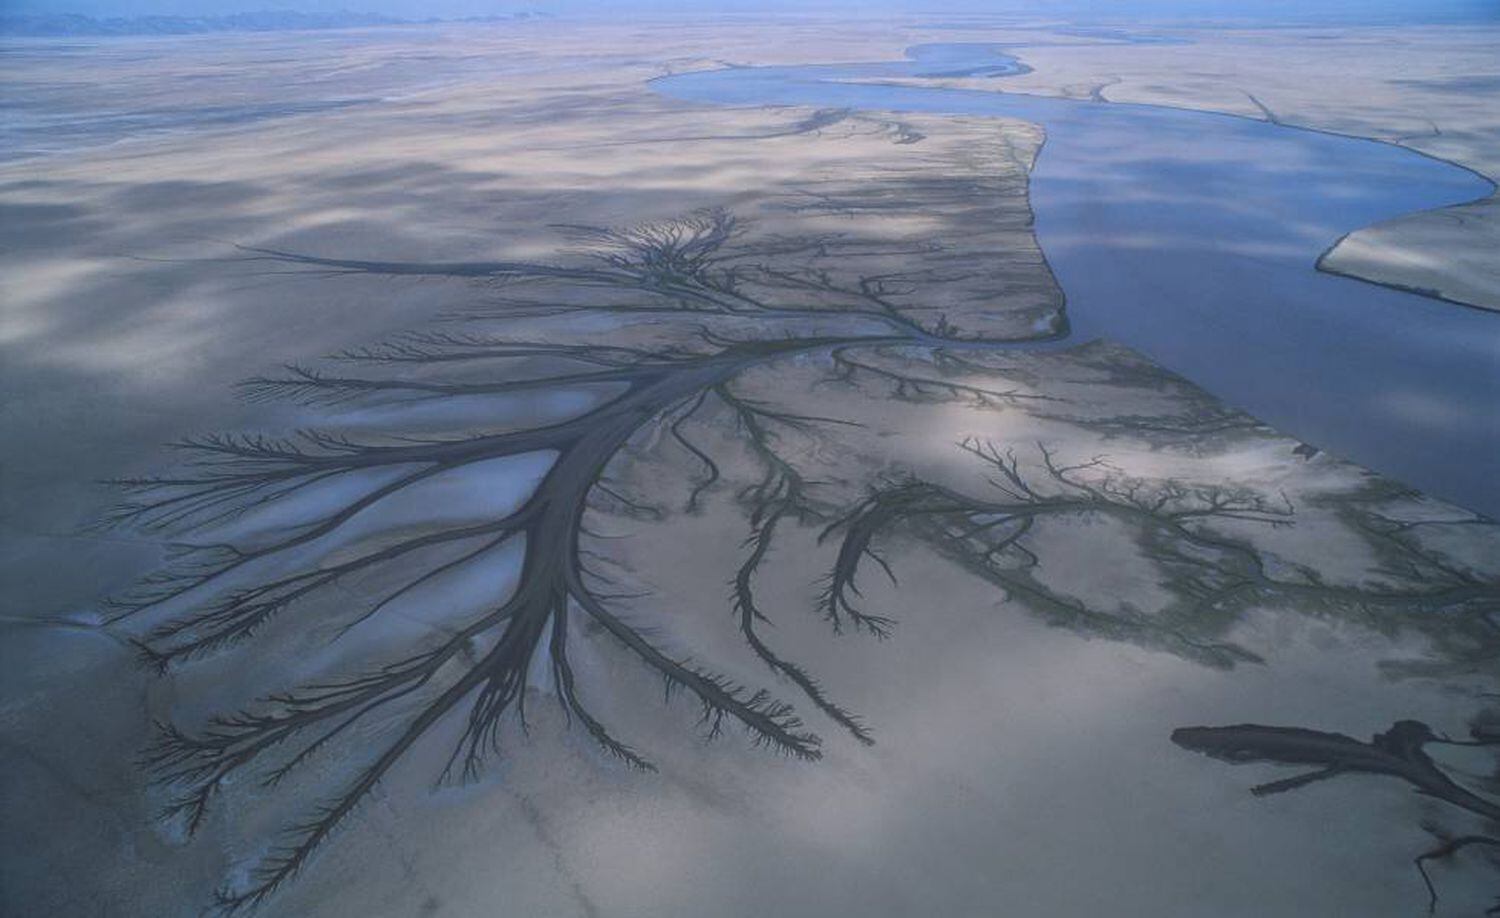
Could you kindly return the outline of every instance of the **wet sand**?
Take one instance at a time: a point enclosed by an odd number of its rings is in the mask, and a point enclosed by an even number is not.
[[[340,795],[453,685],[499,673],[529,694],[524,732],[513,704],[473,721],[469,700],[430,722],[258,915],[525,913],[566,915],[963,914],[1409,914],[1427,906],[1412,860],[1442,832],[1489,831],[1473,814],[1420,799],[1401,779],[1356,776],[1261,800],[1248,788],[1290,774],[1275,762],[1232,766],[1173,744],[1177,728],[1254,723],[1370,736],[1408,717],[1458,737],[1489,707],[1496,637],[1480,614],[1499,583],[1495,526],[1287,437],[1124,345],[1067,340],[1063,293],[1032,233],[1031,179],[1044,134],[1020,120],[797,107],[737,111],[664,99],[643,84],[661,71],[737,61],[893,59],[888,30],[730,32],[712,22],[691,29],[600,31],[514,61],[508,80],[480,76],[387,105],[151,140],[0,169],[5,204],[31,207],[25,245],[9,251],[5,427],[27,435],[7,456],[3,743],[5,905],[36,913],[186,914],[254,887],[270,848]],[[318,715],[319,702],[275,699],[374,673],[440,649],[425,690],[380,706],[269,788],[260,779],[318,735],[312,728],[230,770],[193,837],[163,807],[204,784],[141,762],[158,720],[198,738],[215,714]],[[135,488],[147,508],[111,531],[79,533],[123,496],[89,482],[102,476],[200,475],[164,442],[218,431],[235,473],[283,475],[302,461],[256,433],[291,438],[314,464],[361,458],[301,491],[258,490],[198,533],[160,522],[173,484]],[[1491,902],[1495,872],[1478,851],[1433,868],[1444,910],[1464,915]],[[493,723],[498,747],[468,784],[433,785],[473,724]],[[163,570],[208,582],[100,628],[137,583]],[[319,583],[246,633],[216,644],[281,577]],[[532,37],[492,37],[449,49],[464,60],[526,48]],[[394,480],[401,485],[311,542],[300,535]],[[641,772],[589,727],[583,712],[657,771]],[[170,558],[165,543],[211,537],[213,554]],[[286,548],[218,580],[225,563],[284,543]],[[1432,749],[1455,775],[1487,764]],[[391,550],[444,538],[457,555]],[[394,40],[360,47],[374,58],[412,53]],[[527,537],[461,557],[511,527]],[[326,47],[308,66],[335,68],[345,51]]]

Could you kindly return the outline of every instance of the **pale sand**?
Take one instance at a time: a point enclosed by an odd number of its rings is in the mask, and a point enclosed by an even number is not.
[[[699,510],[684,509],[704,470],[657,422],[644,425],[606,471],[614,497],[595,494],[585,547],[607,558],[625,617],[674,657],[690,657],[794,702],[825,741],[821,763],[755,750],[736,726],[705,744],[694,727],[696,707],[660,701],[661,681],[636,658],[581,620],[569,650],[590,710],[661,770],[643,775],[604,757],[576,722],[565,728],[544,671],[524,736],[512,717],[500,733],[504,753],[475,786],[429,792],[461,724],[445,720],[261,915],[1406,915],[1426,906],[1409,860],[1432,843],[1423,820],[1466,832],[1467,815],[1424,804],[1401,781],[1353,779],[1257,801],[1249,784],[1287,773],[1270,765],[1245,770],[1178,749],[1167,738],[1175,727],[1252,721],[1348,732],[1356,737],[1413,716],[1457,735],[1483,703],[1494,639],[1467,621],[1335,601],[1362,585],[1406,587],[1393,552],[1441,581],[1440,566],[1494,584],[1495,527],[1467,523],[1421,526],[1413,550],[1359,530],[1361,470],[1298,447],[1114,345],[1092,344],[1049,353],[826,352],[761,363],[732,380],[733,394],[765,411],[857,421],[793,423],[764,440],[809,482],[805,518],[787,517],[756,581],[765,639],[865,719],[877,743],[855,742],[748,651],[727,596],[756,508],[744,489],[766,474],[734,414],[721,405],[693,418],[688,436],[720,461]],[[556,223],[620,226],[721,206],[749,221],[740,240],[762,265],[846,288],[860,278],[900,271],[886,291],[898,312],[931,328],[940,314],[966,334],[1013,335],[1053,324],[1061,298],[1029,233],[1025,172],[1042,138],[1014,122],[875,116],[809,122],[814,112],[705,109],[668,102],[639,84],[668,65],[883,58],[909,38],[879,28],[743,30],[728,40],[722,25],[588,31],[539,51],[533,38],[426,33],[303,46],[294,64],[314,73],[433,53],[422,36],[445,34],[441,57],[477,61],[475,72],[369,108],[139,142],[0,169],[0,197],[33,210],[1,256],[6,281],[5,897],[26,914],[191,914],[349,776],[351,764],[389,739],[392,721],[370,721],[274,791],[237,780],[192,841],[153,816],[166,797],[135,763],[155,717],[195,725],[256,695],[368,668],[388,655],[451,632],[472,598],[454,586],[352,640],[329,646],[340,616],[414,570],[402,564],[351,579],[262,630],[252,643],[155,678],[113,632],[45,623],[59,613],[82,623],[103,596],[159,563],[159,545],[126,533],[73,537],[70,524],[102,514],[111,496],[93,478],[163,468],[162,442],[202,430],[285,429],[315,422],[362,434],[467,436],[484,427],[539,424],[599,405],[599,391],[564,398],[346,402],[334,406],[235,403],[228,387],[408,328],[657,348],[705,348],[700,329],[727,339],[846,333],[872,326],[839,318],[565,315],[506,319],[509,296],[567,306],[642,305],[644,294],[557,282],[506,288],[443,277],[312,271],[288,260],[241,261],[229,241],[337,259],[572,262],[582,244]],[[917,479],[972,499],[994,499],[995,468],[960,442],[1012,447],[1032,482],[1046,482],[1035,443],[1048,443],[1064,463],[1106,454],[1119,472],[1085,472],[1253,491],[1297,507],[1291,526],[1219,519],[1213,525],[1254,548],[1273,575],[1319,590],[1296,565],[1327,580],[1326,602],[1285,598],[1194,609],[1160,543],[1106,513],[1064,514],[1041,523],[1024,544],[1042,560],[1029,577],[951,518],[894,528],[875,547],[892,565],[897,585],[867,560],[858,583],[868,612],[898,619],[889,641],[832,632],[814,608],[838,541],[816,534],[873,489]],[[418,528],[441,529],[518,499],[517,481],[405,507],[292,564],[331,564]],[[156,72],[197,73],[190,43],[123,43],[99,80],[149,90]],[[1480,857],[1440,873],[1443,904],[1458,915],[1488,904],[1493,879]],[[1393,519],[1467,520],[1420,497],[1392,495],[1372,505]],[[746,281],[797,309],[838,310],[848,297]],[[479,570],[480,602],[509,586],[518,557]],[[245,39],[243,66],[274,55],[283,39]],[[437,312],[487,310],[494,318],[433,324]],[[455,379],[446,369],[398,372],[398,379]],[[1266,661],[1228,666],[1223,644]]]
[[[1167,29],[1165,33],[1191,40],[1184,44],[1127,44],[1078,39],[1041,29],[980,25],[960,30],[933,30],[928,40],[1016,42],[1014,53],[1034,70],[1015,77],[926,81],[974,89],[1028,92],[1114,102],[1147,103],[1228,113],[1399,144],[1466,167],[1492,179],[1500,173],[1500,70],[1496,66],[1500,27],[1477,25],[1442,27],[1341,27],[1262,30]],[[1319,264],[1323,269],[1489,309],[1500,309],[1500,209],[1493,197],[1476,203],[1405,216],[1347,236]]]

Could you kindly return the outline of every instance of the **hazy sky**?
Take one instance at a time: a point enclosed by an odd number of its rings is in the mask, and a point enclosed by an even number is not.
[[[306,11],[351,10],[409,17],[481,15],[526,9],[568,14],[727,10],[750,12],[757,10],[887,10],[926,11],[937,15],[967,12],[1025,12],[1093,20],[1147,18],[1212,17],[1382,19],[1398,18],[1429,19],[1489,17],[1500,20],[1500,0],[987,0],[763,0],[0,0],[0,12],[74,12],[100,15],[170,14],[175,15],[209,15],[261,9],[286,9]]]

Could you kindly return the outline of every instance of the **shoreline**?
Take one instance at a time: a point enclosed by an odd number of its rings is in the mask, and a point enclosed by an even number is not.
[[[1345,288],[1326,285],[1342,276],[1316,267],[1330,240],[1405,215],[1486,200],[1496,192],[1496,182],[1476,170],[1402,145],[1330,130],[1278,124],[1245,115],[1143,103],[1097,106],[1067,98],[884,81],[898,64],[887,63],[700,70],[648,80],[650,88],[671,98],[730,106],[803,105],[1018,120],[1040,126],[1049,140],[1031,175],[1037,236],[1066,296],[1075,335],[1105,338],[1133,347],[1270,425],[1460,505],[1494,514],[1500,511],[1500,494],[1469,458],[1500,450],[1492,365],[1483,347],[1500,329],[1470,310],[1371,280]],[[1372,388],[1364,382],[1368,366],[1397,367]],[[1141,261],[1136,240],[1147,240],[1167,257]],[[994,43],[987,44],[977,66],[992,65]]]

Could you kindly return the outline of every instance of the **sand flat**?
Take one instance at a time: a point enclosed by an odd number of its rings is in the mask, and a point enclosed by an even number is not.
[[[1401,778],[1352,775],[1262,800],[1247,788],[1295,773],[1272,760],[1233,766],[1172,743],[1176,728],[1256,723],[1369,737],[1408,717],[1456,737],[1493,714],[1497,527],[1284,435],[1118,342],[1062,340],[1067,304],[1033,234],[1029,179],[1045,135],[1025,121],[793,107],[728,108],[670,100],[644,85],[651,75],[730,63],[893,60],[926,29],[710,22],[582,28],[550,42],[505,29],[113,43],[79,78],[77,59],[32,61],[55,106],[87,110],[89,86],[122,85],[150,111],[186,76],[204,79],[185,107],[218,108],[228,64],[276,73],[265,94],[303,83],[341,99],[373,69],[379,101],[145,133],[0,165],[0,200],[25,226],[3,249],[5,438],[1,754],[6,762],[3,902],[29,914],[186,915],[257,887],[256,869],[415,724],[422,727],[298,872],[256,904],[264,915],[472,914],[621,915],[1022,914],[1409,915],[1428,901],[1411,861],[1441,834],[1488,830],[1477,813],[1417,796]],[[249,711],[248,749],[272,718],[313,710],[310,728],[228,770],[195,833],[162,809],[204,783],[141,763],[158,720],[198,737],[215,716]],[[260,783],[332,723],[300,691],[385,672],[441,652],[421,690],[394,696],[313,751],[278,785]],[[477,707],[422,721],[449,687],[499,673],[528,693],[528,729],[505,704],[472,780],[434,786]],[[1493,865],[1466,855],[1436,872],[1443,908],[1462,915],[1492,902]],[[104,626],[105,600],[162,571],[207,579],[181,596],[141,598],[135,614]],[[95,479],[156,474],[175,480],[135,489],[145,509],[111,530],[80,531],[123,498]],[[291,577],[315,584],[244,634],[216,642]],[[164,443],[214,431],[225,466],[194,467]],[[200,485],[228,499],[177,518],[159,499]],[[1486,759],[1442,764],[1482,790]],[[657,770],[633,769],[580,712]],[[219,490],[215,467],[260,488]],[[166,544],[196,539],[208,553],[171,556]]]

